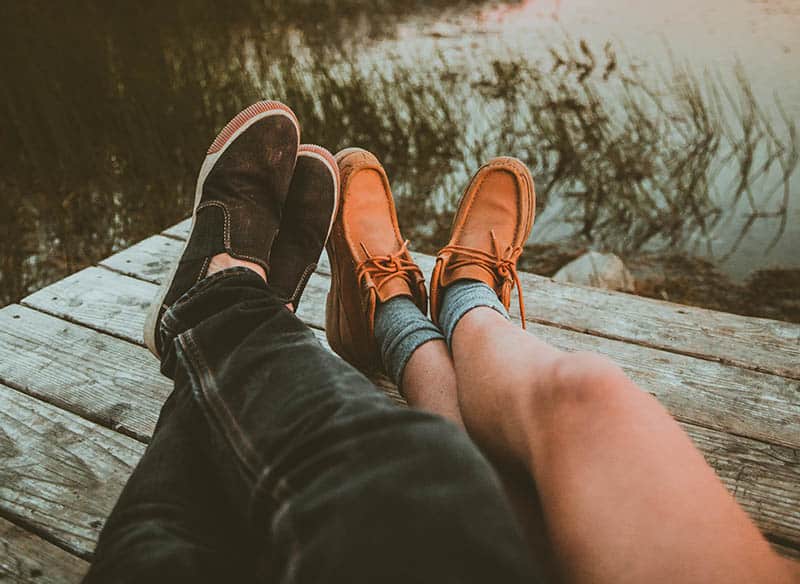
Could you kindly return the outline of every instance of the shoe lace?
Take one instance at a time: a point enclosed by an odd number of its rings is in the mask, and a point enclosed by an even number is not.
[[[488,271],[495,277],[499,277],[502,281],[500,292],[500,299],[506,308],[509,308],[512,290],[517,287],[522,328],[526,329],[525,309],[521,283],[516,268],[516,262],[522,252],[522,246],[508,246],[502,251],[493,228],[490,232],[493,249],[493,253],[479,249],[456,245],[449,245],[441,250],[440,254],[449,252],[455,256],[453,261],[449,263],[448,268],[455,270],[461,267],[475,265]]]
[[[369,287],[369,293],[371,297],[377,297],[378,292],[388,283],[393,280],[399,278],[407,280],[413,287],[415,282],[424,279],[422,272],[413,260],[408,255],[407,250],[410,240],[405,240],[399,250],[391,254],[379,256],[373,256],[364,243],[360,241],[360,246],[364,253],[366,258],[356,266],[356,274],[359,286]],[[377,302],[370,302],[369,325],[370,336],[374,335],[374,325]]]

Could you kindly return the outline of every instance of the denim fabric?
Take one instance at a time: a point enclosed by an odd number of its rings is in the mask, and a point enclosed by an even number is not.
[[[510,318],[508,312],[498,298],[497,293],[486,284],[475,280],[459,280],[449,285],[443,292],[442,304],[439,316],[439,322],[447,342],[448,346],[452,347],[452,337],[457,324],[468,312],[477,307],[490,307],[506,318]]]
[[[494,471],[462,431],[438,417],[394,405],[361,374],[325,349],[256,274],[238,267],[216,274],[196,285],[165,313],[162,330],[166,351],[162,370],[175,380],[175,390],[164,405],[153,439],[102,531],[87,582],[291,582],[404,583],[537,582],[538,575]]]
[[[396,297],[378,305],[375,320],[375,338],[379,345],[384,366],[391,379],[400,387],[404,369],[414,352],[421,346],[431,340],[445,340],[439,328],[429,320],[409,297]]]

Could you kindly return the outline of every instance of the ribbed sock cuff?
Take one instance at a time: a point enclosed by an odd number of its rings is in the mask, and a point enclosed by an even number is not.
[[[414,352],[421,346],[431,340],[444,340],[442,333],[419,309],[412,300],[406,297],[397,297],[377,306],[375,321],[375,336],[379,345],[384,365],[391,379],[399,386],[406,365]]]
[[[453,333],[460,319],[471,310],[478,307],[486,307],[491,308],[510,320],[509,314],[497,296],[494,290],[484,283],[476,280],[460,280],[451,284],[444,289],[439,321],[449,347],[451,347]]]

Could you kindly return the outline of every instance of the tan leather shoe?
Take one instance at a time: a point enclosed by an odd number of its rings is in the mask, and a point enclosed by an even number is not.
[[[326,307],[326,335],[333,350],[350,363],[365,372],[372,373],[382,370],[380,354],[374,335],[375,313],[378,303],[400,296],[410,297],[425,314],[428,307],[423,274],[414,262],[400,233],[389,181],[383,168],[375,156],[363,149],[349,148],[335,155],[341,175],[340,206],[327,247],[331,266],[332,280]]]
[[[462,196],[452,225],[450,241],[438,254],[431,281],[430,298],[432,319],[437,325],[443,291],[446,286],[463,279],[477,280],[485,283],[495,290],[503,304],[508,310],[514,285],[518,289],[523,328],[525,324],[522,292],[516,270],[516,264],[533,225],[535,209],[535,196],[533,180],[526,166],[516,158],[500,157],[491,160],[476,173]]]

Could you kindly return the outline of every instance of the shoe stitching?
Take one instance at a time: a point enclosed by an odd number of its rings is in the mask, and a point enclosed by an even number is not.
[[[296,311],[301,295],[311,276],[317,267],[317,263],[312,263],[307,266],[301,275],[300,279],[292,294],[290,295],[289,300],[294,306]]]
[[[207,201],[197,207],[197,211],[210,207],[217,207],[222,209],[225,217],[224,224],[224,244],[226,251],[238,259],[251,261],[265,267],[266,263],[263,259],[234,251],[231,242],[231,221],[229,209],[227,205],[218,201]]]
[[[205,259],[197,278],[195,281],[195,284],[199,283],[205,276],[209,267],[211,259],[211,256],[207,256]]]

